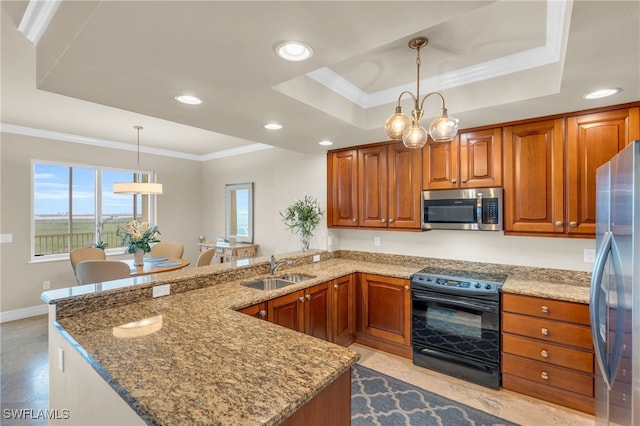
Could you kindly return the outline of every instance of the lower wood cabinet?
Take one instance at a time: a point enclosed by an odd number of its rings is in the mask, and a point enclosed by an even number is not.
[[[354,274],[345,276],[332,280],[330,284],[331,292],[332,332],[332,341],[337,344],[344,346],[348,346],[355,341],[356,323],[356,291]]]
[[[410,280],[369,274],[361,274],[360,291],[360,314],[359,331],[356,340],[372,347],[376,348],[408,358],[412,358],[411,339],[411,303]]]
[[[331,318],[330,302],[329,281],[318,285],[273,299],[267,302],[267,315],[270,322],[326,340],[330,340],[331,332],[330,322]]]
[[[512,294],[504,294],[502,312],[502,384],[503,388],[545,400],[574,409],[594,414],[594,358],[589,321],[588,305]]]

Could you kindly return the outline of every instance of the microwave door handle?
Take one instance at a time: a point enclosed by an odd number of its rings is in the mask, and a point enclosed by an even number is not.
[[[421,300],[441,303],[456,306],[465,307],[487,312],[492,312],[496,310],[496,308],[492,306],[488,306],[483,304],[450,299],[423,295],[414,293],[414,297]]]
[[[478,229],[482,229],[482,196],[481,194],[477,197],[476,212]]]

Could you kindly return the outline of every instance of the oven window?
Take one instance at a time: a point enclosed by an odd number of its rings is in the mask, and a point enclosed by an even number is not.
[[[482,315],[476,314],[460,310],[452,309],[439,306],[428,306],[426,310],[426,324],[428,328],[434,329],[444,333],[478,339],[482,338]]]

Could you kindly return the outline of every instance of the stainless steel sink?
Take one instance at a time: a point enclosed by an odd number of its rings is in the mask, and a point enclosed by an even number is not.
[[[247,282],[241,284],[244,286],[261,290],[273,290],[278,289],[292,285],[315,277],[311,275],[295,273],[291,273],[280,276],[271,278],[271,277],[254,280]]]
[[[310,279],[315,278],[315,276],[299,273],[290,273],[288,274],[282,275],[278,277],[280,279],[297,283]]]

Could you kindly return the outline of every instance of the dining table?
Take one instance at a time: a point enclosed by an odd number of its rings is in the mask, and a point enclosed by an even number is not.
[[[152,274],[166,272],[184,268],[190,264],[189,260],[182,258],[153,257],[143,258],[143,265],[135,266],[134,263],[134,259],[122,260],[129,265],[132,277]]]

